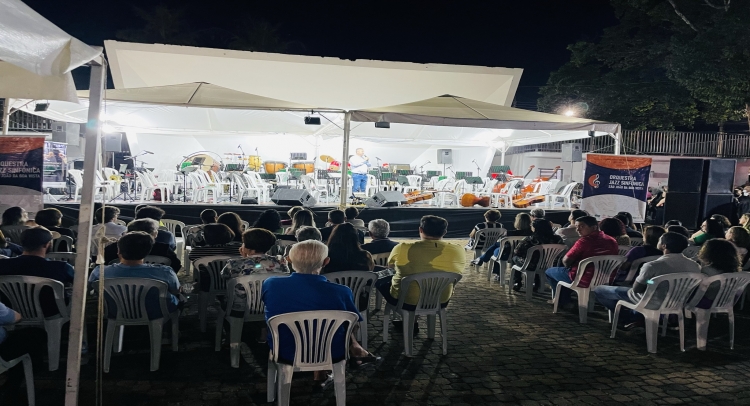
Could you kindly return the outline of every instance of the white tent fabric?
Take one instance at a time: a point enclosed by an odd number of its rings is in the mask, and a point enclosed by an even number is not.
[[[502,105],[511,105],[523,69],[498,68],[360,60],[353,61],[336,58],[276,54],[155,44],[146,44],[104,41],[116,89],[162,86],[196,82],[205,82],[226,88],[257,95],[309,105],[351,110],[407,103],[444,94],[457,94],[474,99]]]
[[[74,102],[78,101],[74,82],[70,73],[59,75],[54,75],[44,76],[36,74],[7,62],[0,61],[0,97],[7,98],[41,100],[61,100]]]

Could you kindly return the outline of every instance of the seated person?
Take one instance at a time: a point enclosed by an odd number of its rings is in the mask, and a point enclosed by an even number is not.
[[[680,220],[670,220],[665,223],[664,227],[667,228],[671,226],[682,226],[682,224]]]
[[[301,206],[292,206],[287,212],[288,217],[289,215],[289,219],[287,219],[281,220],[281,225],[284,226],[291,226],[295,214],[299,211],[303,209],[303,207]]]
[[[527,213],[518,213],[515,218],[514,225],[514,230],[509,230],[506,232],[506,236],[529,236],[533,234],[531,229],[532,217]],[[471,262],[472,265],[479,266],[486,262],[489,262],[492,256],[496,256],[502,260],[507,260],[510,256],[510,245],[506,243],[501,256],[499,241],[498,241],[487,249],[481,257],[476,259]],[[495,273],[499,272],[499,268],[492,271]]]
[[[357,218],[359,211],[356,207],[350,206],[345,209],[344,211],[347,223],[350,223],[356,227],[364,228],[365,224],[363,220]]]
[[[170,266],[176,274],[181,269],[182,265],[180,260],[175,253],[167,244],[159,242],[155,242],[151,250],[148,255],[166,257],[172,262]],[[155,239],[158,234],[159,223],[153,219],[145,218],[146,219],[135,220],[130,222],[127,227],[127,232],[140,231],[150,235]],[[104,251],[104,260],[106,264],[119,259],[117,244],[109,244]]]
[[[47,252],[51,250],[53,237],[52,233],[44,227],[36,227],[25,230],[21,233],[21,245],[23,249],[22,255],[14,258],[0,260],[0,276],[12,275],[17,276],[31,276],[47,278],[59,281],[67,286],[73,283],[74,275],[74,268],[65,261],[50,261],[45,258]],[[59,314],[53,291],[49,288],[43,288],[40,294],[40,303],[43,313],[47,317]]]
[[[529,214],[531,217],[532,221],[535,219],[544,219],[546,214],[544,209],[540,208],[535,208],[531,210],[530,210]]]
[[[69,237],[73,239],[74,244],[76,240],[76,234],[70,229],[61,227],[62,214],[58,209],[52,208],[47,208],[37,212],[34,220],[37,225],[44,227],[51,231],[59,233],[60,235]],[[68,247],[67,244],[61,244],[58,251],[65,252],[71,252],[73,247]]]
[[[27,211],[21,207],[15,206],[16,207],[11,207],[5,210],[2,215],[2,221],[0,224],[0,230],[6,237],[11,239],[12,242],[18,243],[20,241],[13,241],[17,234],[17,229],[22,228],[28,228],[26,224],[29,220]]]
[[[616,218],[605,218],[600,221],[599,225],[599,229],[605,234],[613,238],[617,241],[618,245],[629,246],[630,244],[630,237],[627,235],[625,225],[621,221]]]
[[[690,237],[689,242],[696,246],[700,246],[706,241],[713,238],[723,238],[725,235],[723,225],[717,220],[711,218],[707,218],[701,225],[701,229],[695,233]]]
[[[545,219],[535,219],[532,223],[532,230],[533,234],[524,238],[516,247],[511,260],[512,264],[519,267],[523,266],[526,260],[528,250],[535,246],[545,244],[563,244],[562,238],[553,232],[551,222]],[[523,285],[522,282],[523,275],[519,272],[514,272],[513,290],[519,291]],[[535,269],[538,258],[531,258],[530,269]],[[539,282],[538,277],[534,280],[534,290],[538,290]]]
[[[226,225],[233,231],[234,235],[234,239],[233,241],[241,243],[242,241],[242,235],[244,231],[244,226],[241,219],[239,215],[233,212],[227,212],[219,216],[217,223]]]
[[[750,232],[750,213],[745,213],[740,216],[739,221],[740,226],[741,226]]]
[[[662,255],[662,250],[658,249],[657,247],[660,237],[666,232],[662,227],[656,226],[646,226],[645,233],[644,244],[641,246],[637,246],[630,249],[626,255],[626,261],[620,267],[616,275],[613,275],[613,282],[621,282],[626,278],[630,270],[632,263],[639,259],[644,258],[649,256]]]
[[[317,228],[309,226],[303,226],[297,230],[296,237],[297,242],[301,242],[311,240],[322,241],[322,238],[320,232]],[[284,251],[284,258],[288,257],[290,250],[293,245],[288,245]],[[293,268],[288,263],[288,267],[291,272],[294,272]]]
[[[323,276],[319,275],[321,268],[327,264],[328,249],[322,242],[310,240],[293,245],[288,259],[297,271],[288,277],[270,278],[263,282],[262,297],[265,304],[266,321],[277,315],[294,312],[321,310],[341,310],[359,314],[352,292],[348,287],[330,282]],[[373,362],[378,359],[359,345],[353,334],[349,337],[345,337],[345,329],[343,325],[335,334],[332,344],[332,357],[334,363],[345,358],[345,340],[350,340],[349,351],[352,358],[350,362],[357,363]],[[277,349],[280,361],[288,363],[293,362],[296,346],[294,340],[288,328],[282,326],[279,330],[279,348]],[[315,382],[326,382],[324,371],[315,371]],[[273,342],[269,333],[268,341],[270,347]]]
[[[362,245],[362,249],[363,249],[374,255],[379,254],[390,253],[392,250],[398,243],[388,238],[390,230],[390,225],[386,220],[380,219],[370,220],[368,224],[368,229],[369,235],[372,239],[372,241]]]
[[[328,213],[328,221],[330,225],[326,227],[320,228],[321,235],[323,239],[322,241],[325,243],[327,242],[333,230],[337,225],[344,224],[346,219],[344,211],[340,210],[333,210]],[[360,244],[364,244],[364,231],[356,230],[358,236],[358,240]]]
[[[639,232],[635,229],[635,224],[633,220],[633,217],[631,213],[622,211],[617,214],[614,218],[618,219],[624,224],[627,235],[632,238],[643,238],[643,234]]]
[[[690,234],[687,228],[683,226],[679,225],[672,225],[667,227],[666,231],[669,232],[674,232],[683,235],[687,238],[690,238]]]
[[[735,248],[731,242],[720,239],[712,239],[705,242],[698,254],[698,260],[701,265],[701,273],[709,277],[721,274],[737,272],[741,271],[741,265],[740,258],[732,248]],[[713,303],[719,290],[719,282],[714,282],[709,286],[704,295],[696,306],[703,309],[709,309]]]
[[[557,281],[572,282],[576,277],[580,261],[594,256],[607,255],[619,255],[619,248],[616,240],[599,230],[599,225],[593,216],[587,216],[576,219],[576,229],[581,237],[565,255],[562,260],[564,267],[554,267],[547,269],[545,273],[553,292],[556,292]],[[594,272],[593,264],[585,270],[580,282],[580,287],[588,287]],[[559,298],[559,305],[565,305],[570,297],[570,289],[563,289]],[[547,302],[552,304],[553,300]]]
[[[304,226],[309,226],[316,227],[314,219],[314,214],[309,210],[305,209],[301,209],[294,214],[293,219],[292,225],[285,231],[285,235],[295,236],[298,229]]]
[[[321,274],[343,271],[373,271],[374,267],[374,263],[370,253],[362,249],[358,239],[358,233],[354,226],[348,223],[336,225],[327,242],[329,260],[328,264],[323,267]]]
[[[501,217],[501,213],[497,210],[493,209],[489,209],[484,213],[484,217],[485,221],[481,223],[476,224],[470,233],[469,237],[469,241],[466,247],[469,249],[474,245],[474,242],[477,231],[485,229],[491,229],[498,228],[502,229],[501,232],[501,238],[507,234],[507,232],[499,221]],[[484,246],[484,236],[480,236],[479,246]]]
[[[37,370],[47,354],[47,334],[43,328],[24,328],[7,331],[3,326],[10,326],[22,320],[22,315],[0,302],[0,358],[7,362],[27,354],[31,357],[32,363]],[[21,388],[25,378],[23,363],[19,363],[9,370],[4,384],[1,388],[0,392],[5,394],[0,400],[3,404],[14,405],[26,405],[25,390]]]
[[[15,257],[21,255],[23,251],[22,247],[7,240],[0,230],[0,255],[8,257]]]
[[[161,224],[161,220],[166,212],[160,208],[153,206],[146,206],[136,210],[135,220],[149,218],[155,220]],[[174,235],[169,231],[160,229],[156,238],[154,241],[167,244],[173,252],[176,248],[176,243]]]
[[[190,228],[189,234],[186,237],[185,245],[192,247],[205,245],[205,241],[203,235],[203,229],[206,224],[217,223],[218,215],[215,210],[211,209],[206,209],[201,212],[200,216],[201,224],[195,227]]]
[[[722,226],[725,231],[726,232],[732,225],[731,221],[726,216],[719,214],[712,214],[711,219],[718,221]]]
[[[252,228],[261,229],[265,229],[275,234],[282,234],[283,230],[282,231],[281,220],[279,213],[273,209],[268,209],[261,213],[261,214],[252,226]]]
[[[739,255],[741,263],[744,264],[746,261],[747,254],[750,247],[750,234],[747,230],[742,227],[738,226],[734,226],[729,228],[726,233],[725,238],[729,241],[734,244],[737,250],[737,254]]]
[[[560,236],[565,243],[568,240],[573,240],[573,242],[580,237],[576,230],[575,223],[575,219],[589,215],[585,210],[575,209],[571,211],[568,220],[568,224],[564,227],[558,228],[555,232],[556,235]],[[572,247],[572,244],[568,245]]]
[[[229,227],[224,224],[215,223],[217,224],[207,224],[204,228],[204,237],[206,245],[200,247],[196,247],[192,249],[189,255],[190,261],[193,262],[203,257],[220,255],[236,257],[234,256],[240,256],[240,251],[241,243],[236,243],[233,232]]]
[[[155,242],[152,236],[144,232],[136,231],[127,233],[118,240],[117,244],[120,263],[106,266],[104,270],[105,279],[122,278],[145,278],[158,280],[167,283],[169,294],[167,304],[167,310],[171,313],[178,310],[180,303],[178,299],[180,284],[174,271],[169,267],[157,264],[144,264],[144,259],[151,251]],[[154,290],[147,294],[146,310],[150,321],[168,316],[162,314],[158,296]],[[100,270],[98,265],[92,272],[89,278],[89,282],[93,289],[99,280]],[[113,303],[109,307],[110,313],[109,317],[114,317],[113,311],[117,311]]]
[[[117,207],[109,206],[105,206],[96,210],[94,217],[94,222],[100,222],[92,227],[92,236],[96,234],[101,227],[105,227],[105,236],[110,238],[117,239],[121,237],[127,231],[127,227],[116,223],[117,222],[120,211]],[[103,217],[103,223],[101,222]]]

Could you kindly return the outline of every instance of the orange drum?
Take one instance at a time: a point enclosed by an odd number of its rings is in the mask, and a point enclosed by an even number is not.
[[[260,171],[261,167],[261,160],[260,156],[248,156],[247,159],[247,168],[251,170],[256,172]]]
[[[301,161],[292,164],[292,167],[298,169],[303,170],[306,174],[313,173],[314,171],[314,165],[313,161]]]
[[[275,174],[279,171],[286,168],[287,166],[288,165],[284,162],[278,161],[265,161],[263,164],[266,173],[271,174]]]

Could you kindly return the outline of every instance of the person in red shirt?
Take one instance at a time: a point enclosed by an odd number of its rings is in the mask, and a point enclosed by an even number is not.
[[[585,216],[575,219],[575,227],[580,237],[562,259],[564,267],[555,267],[548,269],[545,273],[554,294],[558,282],[562,281],[570,283],[575,279],[580,261],[591,257],[603,255],[618,255],[618,244],[615,239],[603,233],[599,229],[597,220],[591,216]],[[593,275],[593,264],[585,270],[580,282],[580,287],[587,287]],[[560,306],[566,304],[570,297],[570,289],[563,289],[559,301]]]

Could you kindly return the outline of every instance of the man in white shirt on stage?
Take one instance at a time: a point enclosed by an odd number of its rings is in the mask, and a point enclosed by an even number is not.
[[[356,148],[356,155],[352,156],[349,162],[351,166],[352,176],[352,189],[353,193],[362,192],[362,193],[366,192],[367,182],[367,175],[368,169],[371,165],[369,162],[369,158],[364,155],[364,150],[361,148]]]

